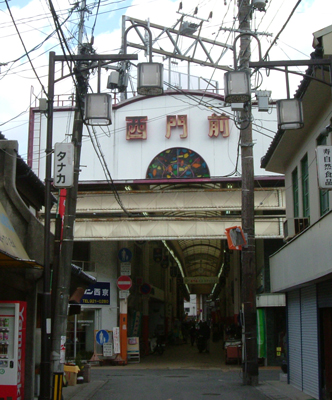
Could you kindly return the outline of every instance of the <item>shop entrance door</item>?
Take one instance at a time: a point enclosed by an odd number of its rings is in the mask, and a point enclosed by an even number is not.
[[[80,314],[72,315],[68,317],[67,323],[66,346],[66,361],[72,360],[81,361],[85,360],[89,361],[93,354],[94,344],[95,311],[96,310],[82,310]]]

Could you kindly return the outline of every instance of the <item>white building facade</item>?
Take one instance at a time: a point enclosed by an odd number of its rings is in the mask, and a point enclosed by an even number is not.
[[[317,147],[324,145],[331,146],[331,114],[332,110],[331,87],[320,82],[315,81],[305,77],[295,95],[303,99],[304,127],[296,131],[279,131],[267,154],[263,159],[262,164],[267,170],[285,174],[286,210],[285,236],[287,243],[270,258],[271,288],[273,292],[287,292],[288,328],[287,352],[288,356],[288,375],[289,383],[317,399],[331,399],[332,393],[331,339],[332,313],[332,249],[331,245],[332,197],[329,189],[323,189],[318,185]],[[330,47],[332,29],[330,27],[314,34],[316,50],[315,58],[330,57],[331,52],[326,50]],[[319,78],[324,79],[326,83],[331,84],[327,70]],[[324,176],[330,174],[331,160],[325,166]],[[313,68],[309,68],[306,74],[318,77]]]
[[[74,238],[75,237],[73,263],[87,267],[87,272],[96,277],[98,283],[109,283],[110,292],[106,303],[99,303],[95,299],[81,304],[84,313],[72,321],[81,332],[82,341],[91,338],[92,332],[101,329],[111,331],[118,325],[119,307],[119,295],[117,280],[121,273],[120,249],[127,248],[133,255],[130,273],[133,283],[128,300],[128,327],[131,335],[139,335],[138,325],[150,335],[162,324],[166,333],[171,330],[174,319],[182,317],[184,292],[188,294],[186,288],[179,284],[179,275],[173,273],[170,255],[166,267],[156,259],[163,242],[171,243],[175,253],[182,250],[179,263],[184,267],[182,276],[224,276],[220,289],[228,305],[222,316],[229,323],[236,321],[240,308],[240,256],[236,251],[231,255],[226,268],[222,270],[223,253],[226,248],[225,228],[241,224],[241,167],[239,147],[240,131],[229,108],[224,108],[223,97],[212,93],[192,91],[178,93],[173,91],[157,97],[135,97],[113,106],[112,125],[106,127],[84,128]],[[258,182],[255,189],[255,203],[257,215],[255,222],[257,244],[258,286],[264,287],[263,271],[267,254],[277,248],[283,236],[284,206],[283,176],[260,169],[259,160],[266,152],[271,141],[270,132],[275,126],[275,108],[271,106],[271,113],[260,113],[253,108],[254,120],[253,127],[255,178]],[[38,109],[31,109],[31,116],[28,159],[34,172],[43,179],[45,168],[46,118]],[[54,112],[53,143],[71,141],[73,108],[59,103]],[[209,263],[203,262],[190,269],[186,260],[195,261],[195,255],[183,249],[189,241],[194,249],[194,239],[202,246],[208,241],[215,241],[208,249],[218,249],[219,253],[208,255]],[[212,294],[216,285],[204,285],[204,295]],[[142,283],[147,283],[151,289],[146,297],[142,291]],[[86,351],[95,351],[91,340],[85,346]],[[191,285],[191,293],[197,293],[198,288]],[[214,259],[217,267],[208,265]],[[268,247],[264,242],[275,243]],[[124,214],[123,209],[127,210],[130,216]]]

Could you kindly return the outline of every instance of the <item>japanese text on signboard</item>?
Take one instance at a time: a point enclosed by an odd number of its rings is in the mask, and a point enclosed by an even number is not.
[[[323,189],[332,189],[332,146],[318,146],[316,150],[317,156],[317,165],[318,175],[319,187]]]
[[[85,291],[83,296],[81,300],[81,304],[97,304],[101,305],[110,304],[110,283],[108,282],[98,282],[94,284],[89,286]]]
[[[74,172],[74,143],[56,143],[54,147],[54,179],[53,183],[55,188],[68,188],[73,186]]]

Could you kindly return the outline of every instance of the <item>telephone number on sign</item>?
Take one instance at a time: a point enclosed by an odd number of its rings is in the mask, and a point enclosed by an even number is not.
[[[109,300],[104,300],[88,299],[82,299],[82,302],[86,304],[109,304]]]

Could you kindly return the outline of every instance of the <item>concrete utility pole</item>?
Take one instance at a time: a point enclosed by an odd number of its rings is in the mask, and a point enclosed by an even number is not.
[[[67,312],[68,306],[71,275],[71,268],[74,238],[74,225],[76,214],[77,197],[80,166],[81,147],[82,143],[84,104],[83,100],[88,91],[88,68],[85,73],[81,72],[84,67],[81,61],[77,61],[74,72],[76,81],[76,105],[74,115],[74,120],[72,138],[74,145],[74,183],[73,187],[67,189],[66,203],[63,228],[62,244],[59,257],[59,261],[57,277],[57,287],[55,292],[53,329],[52,336],[52,350],[53,372],[63,372],[63,364],[60,359],[61,337],[66,334],[67,324]],[[79,33],[78,54],[89,54],[89,50],[86,50],[82,43],[85,6],[85,0],[81,3],[81,18],[79,26]]]
[[[248,104],[249,109],[241,112],[241,152],[242,174],[242,229],[247,235],[248,248],[242,248],[242,303],[244,320],[243,341],[244,360],[243,367],[243,384],[248,385],[258,385],[257,331],[256,308],[256,278],[255,255],[255,238],[254,215],[254,177],[252,129],[250,104]],[[239,14],[239,30],[251,33],[250,23],[252,14],[252,8],[250,4],[250,0],[238,0]],[[238,70],[249,69],[249,63],[251,54],[250,45],[250,35],[241,37]]]

